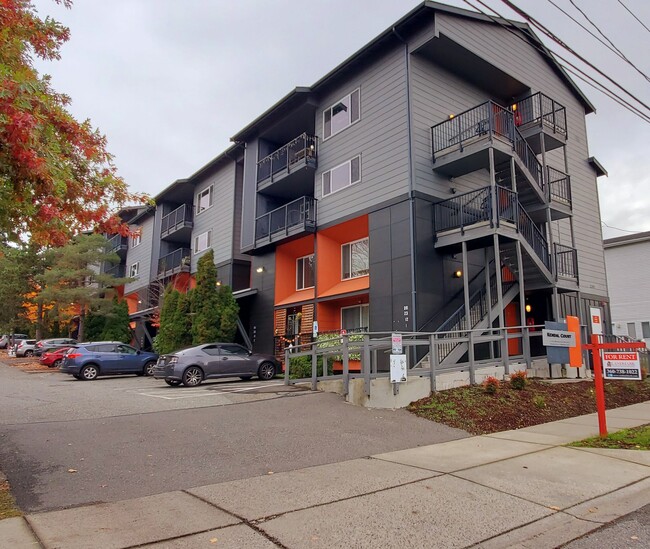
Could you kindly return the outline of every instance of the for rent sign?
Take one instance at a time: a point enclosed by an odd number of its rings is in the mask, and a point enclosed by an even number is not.
[[[641,380],[641,372],[638,354],[637,352],[609,352],[603,351],[603,373],[605,379],[628,380]]]

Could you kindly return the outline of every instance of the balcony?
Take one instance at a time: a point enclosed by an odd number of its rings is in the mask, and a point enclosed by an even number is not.
[[[112,276],[116,278],[124,278],[126,275],[126,266],[123,264],[118,264],[114,265],[106,264],[105,267],[104,274]]]
[[[316,200],[305,196],[256,218],[256,242],[255,247],[257,248],[292,237],[314,232],[316,227]]]
[[[179,248],[174,251],[160,258],[158,263],[157,278],[160,279],[168,277],[181,272],[189,272],[191,265],[191,250],[188,248]]]
[[[554,243],[554,250],[556,270],[556,276],[560,278],[578,279],[577,249],[556,243]]]
[[[512,239],[521,238],[522,243],[533,258],[550,273],[552,269],[548,243],[545,236],[538,228],[518,200],[517,193],[502,187],[485,187],[434,204],[434,232],[437,238],[436,247],[457,246],[459,242],[472,240],[479,247],[490,245],[491,236],[496,232]]]
[[[126,253],[128,249],[128,237],[117,234],[108,239],[107,251],[110,253],[117,253],[121,258],[125,257]]]
[[[492,101],[488,101],[431,127],[434,169],[450,177],[460,176],[490,166],[489,148],[493,148],[495,165],[503,164],[513,156],[526,182],[536,195],[538,201],[543,203],[546,199],[542,166],[533,150],[516,127],[513,113]]]
[[[530,139],[542,133],[544,137],[544,144],[547,151],[563,146],[566,142],[568,136],[566,110],[564,106],[542,93],[538,92],[512,105],[515,123],[522,134],[529,142],[538,155],[542,150],[538,139]]]
[[[307,168],[311,172],[317,167],[318,137],[304,133],[257,162],[257,190],[263,190],[282,180],[299,178],[290,176],[294,174],[302,174]],[[281,187],[288,187],[292,184],[288,181]],[[313,186],[313,179],[310,184]]]
[[[161,225],[161,240],[180,242],[190,242],[193,225],[192,216],[192,206],[183,204],[162,218]]]

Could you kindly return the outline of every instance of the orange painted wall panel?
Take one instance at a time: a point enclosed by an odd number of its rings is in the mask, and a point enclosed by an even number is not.
[[[519,313],[519,303],[511,303],[506,306],[504,313],[505,326],[520,326]],[[521,338],[508,339],[508,353],[510,356],[522,354],[521,345]],[[521,330],[513,329],[508,331],[508,333],[517,333]]]
[[[276,262],[275,295],[275,304],[286,303],[289,298],[293,298],[294,302],[313,298],[315,290],[311,289],[296,291],[296,261],[297,259],[314,253],[314,243],[315,239],[313,235],[309,236],[284,244],[277,246],[275,256]]]

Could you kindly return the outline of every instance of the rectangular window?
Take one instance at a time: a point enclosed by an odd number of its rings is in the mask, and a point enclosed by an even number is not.
[[[211,246],[211,237],[212,229],[205,232],[196,236],[194,240],[194,253],[196,254],[201,252],[207,249]]]
[[[212,206],[213,202],[213,185],[211,185],[196,195],[196,215],[206,210]]]
[[[136,278],[139,274],[139,262],[135,262],[130,266],[129,273],[129,277],[134,278]]]
[[[631,338],[636,340],[637,337],[636,332],[636,328],[635,323],[627,323],[627,327],[628,335]]]
[[[342,280],[369,275],[369,241],[368,238],[342,245]]]
[[[326,196],[359,182],[361,180],[360,169],[360,156],[356,156],[350,160],[332,169],[327,171],[322,174],[322,195]]]
[[[650,322],[641,322],[642,335],[643,339],[650,338]]]
[[[325,140],[332,136],[358,121],[360,118],[360,90],[356,89],[351,93],[338,101],[323,112],[323,134]]]
[[[311,255],[303,257],[297,259],[296,269],[297,277],[296,289],[301,290],[314,287],[314,256],[312,253]]]
[[[141,228],[139,228],[135,231],[134,231],[131,237],[131,247],[133,248],[138,246],[141,242]]]
[[[369,326],[369,307],[368,303],[363,305],[341,308],[341,328],[348,331],[367,331]]]

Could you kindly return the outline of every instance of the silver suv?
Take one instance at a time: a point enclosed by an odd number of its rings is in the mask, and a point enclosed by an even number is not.
[[[0,337],[0,348],[4,349],[8,347],[13,338],[14,345],[18,340],[30,338],[27,334],[22,334],[16,333],[14,334],[5,334]]]

